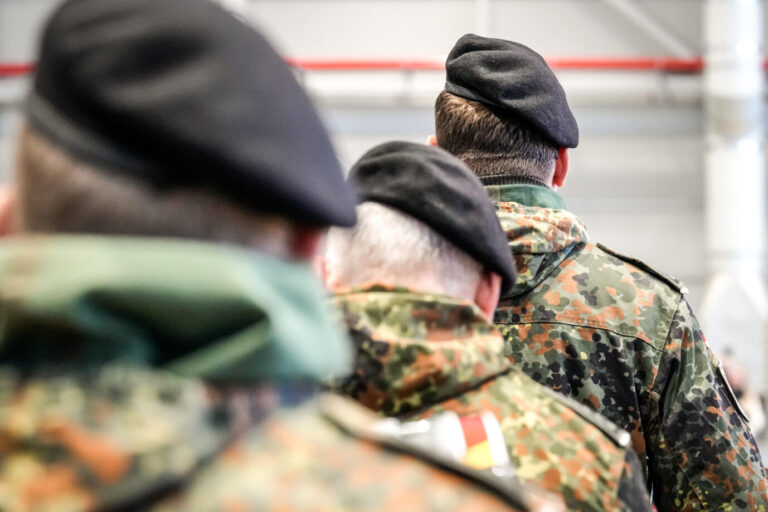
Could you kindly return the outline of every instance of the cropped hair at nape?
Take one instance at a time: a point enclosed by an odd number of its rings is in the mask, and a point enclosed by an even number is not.
[[[531,130],[517,123],[511,118],[476,101],[470,100],[443,91],[438,95],[435,105],[435,126],[438,145],[461,159],[486,185],[498,179],[508,183],[527,183],[550,187],[558,152],[557,147]]]

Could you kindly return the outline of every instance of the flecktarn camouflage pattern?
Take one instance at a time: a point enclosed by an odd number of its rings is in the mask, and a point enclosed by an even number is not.
[[[282,409],[259,428],[252,429],[230,446],[193,481],[189,491],[165,500],[151,509],[153,512],[230,510],[237,511],[381,511],[418,510],[438,512],[443,510],[468,512],[476,510],[544,512],[548,510],[559,512],[560,508],[533,507],[529,509],[515,509],[488,491],[458,476],[432,466],[406,453],[399,453],[383,449],[379,444],[352,438],[326,419],[312,403],[293,409]]]
[[[193,242],[117,237],[47,236],[0,241],[0,511],[18,512],[81,512],[101,510],[207,511],[216,510],[341,510],[514,510],[485,487],[409,455],[349,436],[321,415],[310,395],[319,375],[338,370],[349,357],[349,343],[329,318],[326,300],[306,265],[275,260],[246,251]]]
[[[250,428],[244,436],[237,436],[232,411],[197,382],[161,372],[122,367],[105,367],[100,372],[78,375],[47,375],[21,381],[10,368],[0,369],[0,510],[17,512],[36,511],[138,510],[169,511],[255,510],[434,510],[513,510],[495,496],[461,478],[406,455],[383,450],[378,445],[350,438],[321,416],[312,404],[281,411],[259,428]]]
[[[497,201],[498,216],[507,235],[519,272],[518,282],[496,311],[495,322],[506,341],[505,352],[511,362],[535,380],[594,409],[632,434],[632,445],[640,457],[653,488],[654,500],[660,511],[737,510],[768,511],[768,476],[745,418],[729,388],[715,355],[708,346],[678,282],[640,263],[588,242],[586,227],[575,216],[562,208],[560,197],[548,189],[519,185],[488,187],[492,198]],[[537,197],[537,204],[519,204],[529,197]]]
[[[516,474],[562,496],[570,510],[606,511],[623,510],[650,510],[639,463],[628,446],[629,436],[600,416],[539,385],[511,366],[503,356],[504,341],[474,304],[442,295],[413,292],[399,287],[372,286],[339,293],[334,300],[343,313],[357,351],[355,372],[350,378],[334,383],[338,389],[384,415],[406,418],[427,418],[445,411],[454,411],[462,417],[491,411],[499,421]]]
[[[200,463],[220,451],[232,434],[225,410],[218,409],[200,384],[166,374],[116,367],[108,367],[76,376],[64,373],[54,373],[23,379],[7,366],[0,368],[0,511],[75,511],[109,509],[141,504],[143,499],[157,492],[164,492],[191,476]]]

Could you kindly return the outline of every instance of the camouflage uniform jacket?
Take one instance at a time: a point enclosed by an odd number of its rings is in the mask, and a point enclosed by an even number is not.
[[[590,243],[584,225],[566,209],[561,197],[548,188],[526,185],[487,186],[519,269],[519,279],[509,296],[500,302],[494,320],[506,341],[506,354],[511,362],[537,381],[590,407],[631,433],[634,450],[641,456],[658,510],[768,510],[768,479],[753,436],[716,358],[708,346],[678,282],[633,259],[618,255],[601,246]]]
[[[339,293],[335,299],[344,316],[357,351],[355,374],[337,384],[338,388],[370,408],[388,416],[426,418],[446,410],[465,416],[488,410],[498,418],[515,471],[521,479],[536,482],[547,490],[562,495],[570,510],[606,511],[650,509],[639,463],[629,446],[629,436],[592,411],[537,384],[511,365],[503,356],[503,339],[474,304],[442,295],[413,292],[400,287],[373,286]]]
[[[392,452],[345,434],[318,414],[308,394],[321,375],[338,372],[351,358],[348,341],[333,323],[326,301],[309,268],[233,249],[191,242],[99,237],[35,237],[0,242],[0,511],[74,512],[100,510],[210,511],[215,510],[509,510],[504,503],[480,486],[405,454]],[[289,396],[296,396],[301,406],[288,406]],[[311,328],[313,337],[299,336]]]
[[[62,373],[20,380],[12,369],[0,368],[0,510],[19,512],[67,512],[101,510],[126,510],[210,512],[215,510],[250,511],[288,510],[293,511],[328,510],[351,511],[423,510],[427,511],[516,510],[482,487],[407,454],[382,449],[379,445],[350,437],[322,416],[313,402],[279,409],[262,425],[252,425],[239,434],[230,419],[234,416],[226,404],[216,400],[199,382],[156,371],[125,367],[106,367],[92,374]]]

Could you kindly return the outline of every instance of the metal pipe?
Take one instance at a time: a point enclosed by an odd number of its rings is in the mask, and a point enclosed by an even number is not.
[[[28,75],[33,72],[34,68],[34,64],[30,63],[0,63],[0,78],[9,78]]]
[[[643,57],[631,58],[566,58],[548,58],[549,63],[556,71],[562,71],[561,79],[575,104],[602,105],[653,104],[686,104],[697,103],[702,99],[699,74],[703,66],[700,58],[686,59]],[[336,104],[365,104],[368,100],[378,105],[383,103],[412,104],[432,103],[437,90],[442,86],[443,59],[408,59],[286,58],[287,62],[295,68],[303,85],[315,95]],[[26,76],[35,70],[32,63],[0,63],[0,102],[5,106],[17,104],[22,99]],[[602,75],[598,83],[591,78],[596,71]]]
[[[549,66],[554,70],[613,71],[652,71],[686,73],[692,73],[701,72],[703,68],[703,60],[699,57],[685,59],[662,57],[603,58],[581,57],[568,57],[558,58],[546,58]],[[292,66],[308,71],[389,71],[398,70],[423,71],[444,70],[444,60],[418,59],[350,59],[336,58],[318,59],[290,58],[284,59]]]
[[[763,370],[768,360],[768,345],[766,341],[768,314],[768,296],[764,284],[766,215],[765,148],[763,133],[763,100],[765,75],[763,67],[762,0],[708,0],[705,13],[706,58],[704,72],[704,87],[706,112],[705,205],[707,232],[706,250],[709,275],[702,312],[702,322],[714,347],[721,352],[727,348],[733,349],[738,360],[748,369],[756,387],[762,391],[768,390],[768,383]]]
[[[600,71],[652,71],[682,73],[697,73],[703,70],[703,59],[699,57],[682,59],[671,57],[640,57],[626,58],[561,57],[547,58],[548,63],[553,70]],[[436,71],[444,69],[444,60],[432,59],[358,59],[336,58],[299,58],[285,57],[286,62],[292,66],[307,71],[391,71],[396,70],[419,71]],[[34,69],[34,63],[0,63],[0,78],[22,76],[32,73]]]

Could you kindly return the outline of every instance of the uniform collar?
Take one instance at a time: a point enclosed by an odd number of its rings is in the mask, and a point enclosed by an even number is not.
[[[317,379],[328,374],[347,372],[351,361],[348,342],[333,321],[323,292],[306,264],[276,259],[246,250],[205,243],[170,239],[93,236],[36,236],[14,237],[0,243],[0,362],[30,371],[41,366],[93,366],[121,362],[169,369],[179,374],[212,381],[245,383],[264,380]]]
[[[341,390],[371,408],[389,415],[401,414],[432,405],[476,387],[491,378],[509,370],[509,364],[503,355],[504,341],[493,325],[486,320],[477,306],[470,302],[439,294],[410,290],[406,288],[375,285],[344,292],[334,297],[344,316],[357,354],[354,374],[343,383],[337,383]]]
[[[553,190],[547,187],[528,184],[505,184],[501,185],[489,185],[485,186],[488,193],[494,203],[505,202],[513,202],[521,204],[525,206],[563,210],[567,210],[565,200]]]

